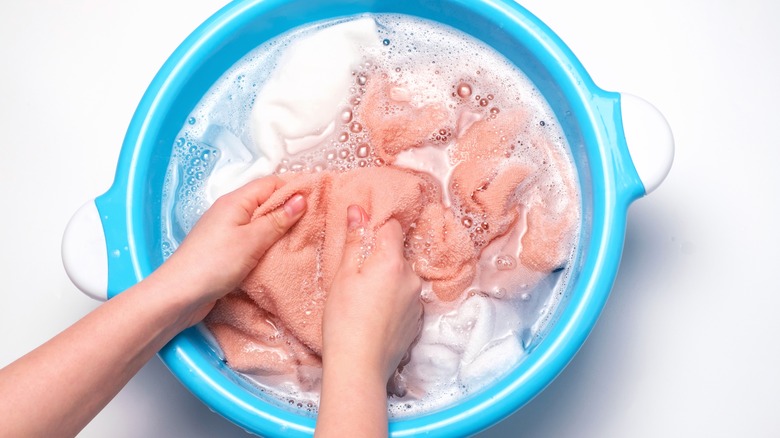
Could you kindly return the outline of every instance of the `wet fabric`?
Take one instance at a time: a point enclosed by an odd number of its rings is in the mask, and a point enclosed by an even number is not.
[[[238,371],[260,374],[294,373],[299,365],[318,365],[322,347],[322,314],[330,285],[342,256],[347,229],[347,206],[358,204],[371,216],[365,246],[370,251],[370,233],[391,218],[399,221],[405,234],[406,256],[416,273],[429,284],[438,301],[453,302],[463,297],[477,275],[481,252],[493,242],[491,257],[508,245],[507,238],[516,239],[514,259],[525,272],[547,273],[565,263],[571,247],[565,236],[571,235],[579,217],[570,203],[577,202],[571,175],[556,174],[556,162],[563,159],[551,146],[530,138],[542,163],[514,159],[515,141],[526,117],[523,113],[506,111],[491,119],[451,114],[437,106],[412,107],[407,101],[395,101],[392,114],[384,110],[398,90],[390,86],[378,86],[368,90],[359,115],[365,123],[371,145],[382,164],[342,171],[284,174],[287,183],[255,212],[256,217],[276,209],[297,192],[307,197],[307,212],[283,238],[271,247],[237,291],[220,300],[205,322],[219,343],[229,365]],[[446,148],[453,168],[445,187],[429,174],[392,165],[400,152],[420,146]],[[430,140],[443,131],[446,135],[438,143]]]

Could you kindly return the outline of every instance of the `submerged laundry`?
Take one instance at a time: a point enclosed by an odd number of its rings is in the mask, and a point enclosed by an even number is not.
[[[272,402],[311,412],[317,408],[321,378],[320,319],[336,264],[341,259],[347,204],[356,203],[370,211],[373,228],[394,216],[403,224],[405,255],[424,281],[421,296],[425,309],[422,333],[389,385],[388,415],[406,417],[429,413],[474,394],[521,362],[543,336],[558,310],[576,267],[570,262],[578,236],[580,203],[574,168],[563,132],[550,105],[518,67],[482,42],[447,26],[405,15],[367,14],[318,22],[292,30],[250,51],[220,77],[192,111],[177,136],[163,187],[161,224],[162,254],[167,259],[207,207],[222,195],[255,178],[276,173],[288,182],[257,214],[268,211],[299,190],[309,196],[309,210],[293,229],[270,250],[245,283],[216,304],[202,333],[239,378],[258,388]]]
[[[461,302],[469,291],[499,297],[501,285],[484,287],[495,278],[491,274],[510,272],[509,281],[533,283],[564,263],[571,251],[566,239],[577,223],[569,205],[577,196],[563,183],[564,192],[551,193],[539,187],[538,179],[550,179],[526,161],[510,158],[522,114],[507,111],[496,118],[473,121],[456,141],[447,145],[430,145],[431,132],[457,129],[451,118],[402,102],[393,102],[399,110],[380,118],[364,117],[371,144],[382,151],[383,165],[305,173],[287,173],[282,176],[288,182],[254,213],[258,217],[280,206],[297,192],[307,197],[308,211],[282,239],[272,246],[236,292],[221,300],[206,321],[224,353],[228,364],[239,371],[258,375],[296,373],[298,366],[318,364],[322,346],[321,325],[323,308],[345,244],[347,206],[354,204],[362,206],[370,216],[369,230],[376,229],[392,217],[399,221],[406,236],[406,255],[418,275],[429,284],[437,302]],[[404,151],[417,147],[437,147],[456,159],[446,187],[430,174],[390,164]],[[430,342],[424,335],[421,345],[465,355],[461,373],[472,373],[484,359],[478,353],[495,343],[491,320],[484,320],[485,330],[475,327],[466,345],[455,347],[440,339]],[[475,317],[494,306],[471,297],[468,301]],[[375,114],[385,98],[365,101],[360,114]],[[424,349],[412,361],[422,367],[409,377],[412,382],[424,374]],[[424,121],[425,129],[408,129],[403,121],[410,117]],[[516,337],[503,337],[511,351],[521,351]],[[506,265],[496,266],[497,257],[504,257]],[[546,159],[556,158],[550,150]],[[483,261],[483,252],[492,259]],[[551,149],[543,143],[535,147]]]

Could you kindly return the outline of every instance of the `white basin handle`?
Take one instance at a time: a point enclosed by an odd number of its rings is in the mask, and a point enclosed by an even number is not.
[[[629,152],[635,168],[648,194],[657,188],[669,173],[674,157],[674,141],[670,126],[662,114],[651,104],[645,100],[631,94],[621,93],[621,110],[624,133]]]
[[[106,241],[101,218],[94,200],[88,202],[78,209],[69,222],[63,235],[61,251],[63,263],[67,274],[73,283],[85,294],[95,299],[105,301],[108,293],[108,262]]]

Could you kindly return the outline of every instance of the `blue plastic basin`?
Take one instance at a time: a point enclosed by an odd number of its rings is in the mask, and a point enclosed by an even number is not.
[[[624,235],[627,207],[646,191],[633,164],[626,145],[621,116],[621,94],[598,89],[575,57],[557,36],[529,12],[509,0],[439,0],[417,1],[379,0],[252,0],[230,3],[195,30],[172,55],[151,83],[136,111],[124,140],[113,187],[94,201],[100,214],[108,252],[108,296],[113,296],[150,274],[162,261],[160,221],[163,182],[176,136],[189,114],[210,86],[237,60],[263,42],[294,27],[320,20],[367,12],[403,13],[437,21],[461,30],[489,44],[521,68],[547,99],[564,131],[576,165],[582,197],[582,230],[573,274],[563,300],[545,337],[511,373],[481,392],[449,408],[418,417],[391,421],[391,436],[428,434],[432,436],[469,435],[491,426],[527,403],[557,376],[585,341],[606,301],[618,268]],[[198,331],[191,329],[174,338],[159,354],[175,376],[210,408],[245,429],[264,436],[307,436],[313,433],[315,420],[267,402],[260,393],[225,365]]]

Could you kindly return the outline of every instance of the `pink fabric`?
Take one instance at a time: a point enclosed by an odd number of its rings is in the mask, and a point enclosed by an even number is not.
[[[396,90],[406,90],[391,84],[386,84],[381,81],[369,81],[360,109],[360,115],[369,131],[372,144],[378,157],[388,163],[392,163],[396,155],[406,149],[421,146],[426,143],[441,143],[446,141],[451,133],[452,128],[447,109],[441,104],[431,104],[418,108],[411,105],[406,98],[407,91],[400,93]]]
[[[437,297],[444,302],[458,299],[473,282],[481,249],[516,224],[524,207],[527,212],[527,230],[522,239],[521,263],[528,269],[548,273],[566,260],[568,248],[559,241],[576,225],[576,215],[552,209],[541,201],[518,207],[530,192],[543,201],[547,193],[533,193],[534,188],[526,183],[535,171],[530,165],[506,161],[514,146],[508,139],[515,139],[526,114],[507,111],[492,119],[469,115],[452,116],[441,106],[433,105],[417,108],[397,96],[404,96],[394,85],[371,81],[357,115],[364,122],[374,152],[389,165],[403,149],[449,141],[453,132],[460,132],[452,157],[459,162],[452,173],[449,188],[454,207],[465,211],[465,219],[458,218],[451,209],[443,206],[440,184],[428,175],[390,165],[355,169],[345,172],[325,171],[317,173],[286,175],[287,183],[256,211],[256,217],[281,206],[294,193],[304,194],[308,204],[307,211],[297,224],[269,250],[237,291],[221,300],[206,321],[221,347],[230,366],[239,371],[255,374],[278,374],[294,371],[298,365],[318,364],[322,346],[321,322],[325,300],[342,255],[346,230],[346,212],[349,205],[356,204],[365,208],[371,219],[369,228],[376,229],[392,217],[400,221],[406,237],[407,257],[420,277],[430,282]],[[564,198],[576,199],[573,182],[569,181]]]
[[[571,236],[579,220],[579,208],[573,205],[578,199],[574,180],[572,175],[554,175],[559,177],[559,183],[554,191],[543,185],[536,185],[528,190],[533,190],[536,198],[542,200],[530,206],[527,217],[527,230],[522,239],[523,250],[521,254],[521,262],[528,267],[539,272],[549,272],[562,266],[570,255],[569,252],[572,244],[567,237]],[[555,149],[550,147],[541,149],[547,153],[545,161],[552,163],[552,168],[565,169],[564,163],[568,159]]]
[[[228,362],[235,370],[257,375],[294,374],[299,365],[321,366],[320,358],[293,336],[279,318],[261,307],[243,291],[236,291],[219,300],[207,319],[208,327],[225,351]]]

